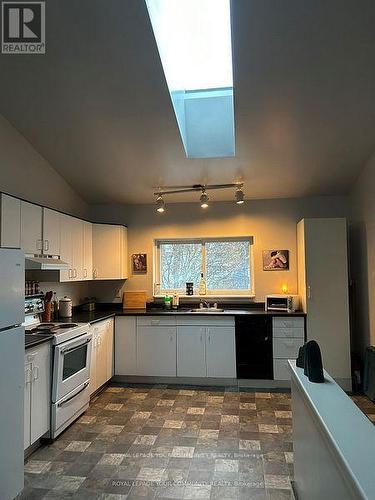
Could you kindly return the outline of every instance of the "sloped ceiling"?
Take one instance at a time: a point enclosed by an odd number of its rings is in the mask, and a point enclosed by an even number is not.
[[[244,180],[247,198],[293,197],[345,193],[375,146],[375,2],[368,0],[357,2],[350,0],[232,0],[234,76],[236,124],[236,158],[196,160],[186,159],[169,96],[146,7],[143,0],[48,0],[46,8],[47,53],[43,55],[0,55],[0,111],[62,175],[86,201],[93,203],[145,203],[153,201],[153,186]],[[231,199],[233,193],[217,192],[213,199]],[[181,201],[196,199],[194,195],[175,199]]]

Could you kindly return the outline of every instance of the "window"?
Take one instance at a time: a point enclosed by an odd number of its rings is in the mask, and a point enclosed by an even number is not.
[[[181,137],[187,157],[191,158],[235,156],[235,149],[232,55],[230,13],[230,0],[146,0],[146,3],[175,113]]]
[[[198,295],[199,284],[202,271],[206,280],[207,294],[216,295],[243,295],[250,296],[254,295],[253,284],[252,251],[252,237],[242,237],[240,238],[160,240],[155,241],[155,258],[154,275],[155,291],[156,295],[175,292],[185,294],[186,282],[194,282],[194,294]]]

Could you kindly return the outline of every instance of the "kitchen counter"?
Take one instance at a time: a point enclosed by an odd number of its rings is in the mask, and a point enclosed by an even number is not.
[[[289,313],[284,312],[268,311],[261,309],[250,308],[246,309],[225,309],[224,312],[209,313],[205,312],[190,312],[190,308],[183,308],[176,310],[165,310],[162,308],[136,309],[104,308],[99,308],[94,311],[82,311],[78,310],[74,311],[71,321],[75,322],[94,323],[115,316],[145,316],[170,315],[213,316],[239,316],[254,315],[275,316],[304,317],[305,313],[301,312]]]
[[[27,349],[46,342],[50,342],[53,337],[53,335],[47,334],[25,334],[25,349]]]

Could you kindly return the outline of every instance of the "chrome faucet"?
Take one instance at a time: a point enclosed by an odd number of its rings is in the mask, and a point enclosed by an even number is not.
[[[211,303],[203,299],[200,299],[200,308],[203,309],[204,309],[206,305],[207,310],[208,309],[210,309],[211,307]],[[218,305],[217,302],[215,302],[212,307],[212,308],[216,309],[217,309]]]
[[[202,309],[206,306],[207,309],[211,308],[210,307],[210,303],[208,301],[201,299],[200,300],[200,308],[202,308]]]

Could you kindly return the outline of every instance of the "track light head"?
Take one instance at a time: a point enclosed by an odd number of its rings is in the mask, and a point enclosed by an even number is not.
[[[164,213],[165,209],[165,204],[162,195],[158,195],[156,201],[156,207],[157,212],[162,213]]]
[[[236,204],[240,205],[244,203],[244,193],[242,187],[242,185],[239,185],[236,190],[235,193],[235,198]]]
[[[201,208],[207,208],[208,206],[209,197],[205,190],[203,188],[200,198]]]

